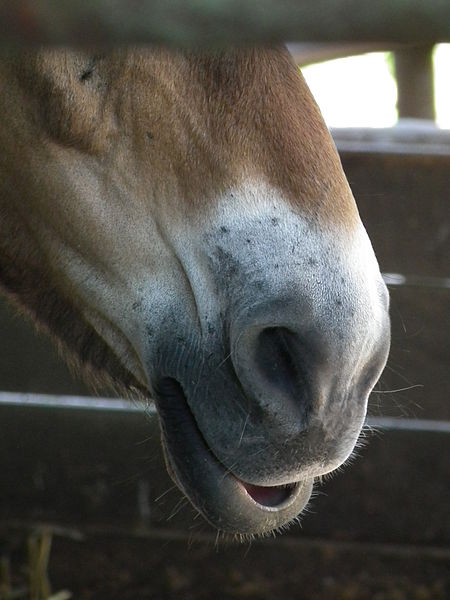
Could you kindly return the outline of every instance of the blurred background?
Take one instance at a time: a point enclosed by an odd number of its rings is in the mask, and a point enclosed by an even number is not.
[[[322,111],[324,117],[329,127],[390,127],[396,124],[398,118],[395,56],[393,52],[374,52],[366,54],[336,59],[304,67],[302,71]],[[430,83],[434,97],[434,119],[438,127],[450,129],[450,44],[438,44],[423,48],[423,53],[428,56],[429,64],[434,76]],[[433,116],[428,106],[430,116]]]

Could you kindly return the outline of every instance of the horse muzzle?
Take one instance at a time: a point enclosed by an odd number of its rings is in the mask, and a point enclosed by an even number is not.
[[[160,368],[154,388],[162,432],[163,445],[168,469],[175,482],[207,520],[217,528],[231,533],[260,534],[283,526],[297,517],[309,500],[315,478],[331,471],[343,463],[352,451],[364,422],[368,396],[385,363],[389,345],[389,322],[387,314],[376,338],[369,346],[367,340],[361,345],[358,360],[352,361],[353,344],[325,334],[326,329],[308,325],[310,317],[308,310],[299,311],[298,300],[284,298],[249,311],[245,309],[229,328],[228,350],[216,340],[205,346],[193,335],[177,336],[177,342],[161,344]]]
[[[365,420],[368,397],[386,362],[390,341],[387,291],[367,237],[362,227],[349,240],[338,240],[289,215],[285,222],[270,213],[243,221],[233,228],[230,222],[204,235],[198,248],[192,244],[178,250],[184,276],[183,305],[174,307],[160,320],[159,335],[154,336],[146,364],[160,418],[166,462],[173,479],[200,512],[218,529],[232,533],[261,534],[283,526],[296,517],[309,501],[314,479],[339,467],[352,452]]]

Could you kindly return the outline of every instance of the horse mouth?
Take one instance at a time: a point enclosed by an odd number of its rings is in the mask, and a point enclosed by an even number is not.
[[[297,517],[309,500],[312,489],[312,479],[293,482],[286,485],[257,485],[243,481],[217,459],[212,450],[207,444],[188,405],[187,399],[181,386],[175,379],[165,378],[159,382],[156,391],[156,400],[162,432],[162,443],[168,471],[175,483],[210,524],[222,531],[238,534],[262,534],[282,527]]]
[[[278,509],[289,505],[295,495],[295,492],[298,485],[297,483],[293,483],[282,486],[261,486],[250,484],[238,479],[238,480],[244,488],[246,492],[255,503],[264,508],[271,508]]]

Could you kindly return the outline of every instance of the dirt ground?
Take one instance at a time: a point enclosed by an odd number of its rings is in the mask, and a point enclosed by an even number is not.
[[[74,600],[193,600],[228,599],[271,600],[279,599],[358,600],[444,600],[450,597],[450,550],[443,548],[346,543],[286,537],[249,544],[216,544],[213,537],[201,541],[154,532],[143,538],[117,533],[87,533],[83,539],[72,539],[64,535],[53,535],[48,568],[48,575],[53,591],[68,590]],[[21,533],[9,534],[7,542],[4,531],[0,536],[4,552],[8,548],[14,597],[28,600],[30,596],[26,591],[29,568],[25,559],[27,541]]]

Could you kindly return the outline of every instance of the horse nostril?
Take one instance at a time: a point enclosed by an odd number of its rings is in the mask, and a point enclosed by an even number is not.
[[[262,330],[257,337],[255,351],[255,362],[259,373],[267,386],[292,399],[305,402],[305,397],[307,384],[304,369],[301,344],[297,334],[284,327],[270,327]]]

